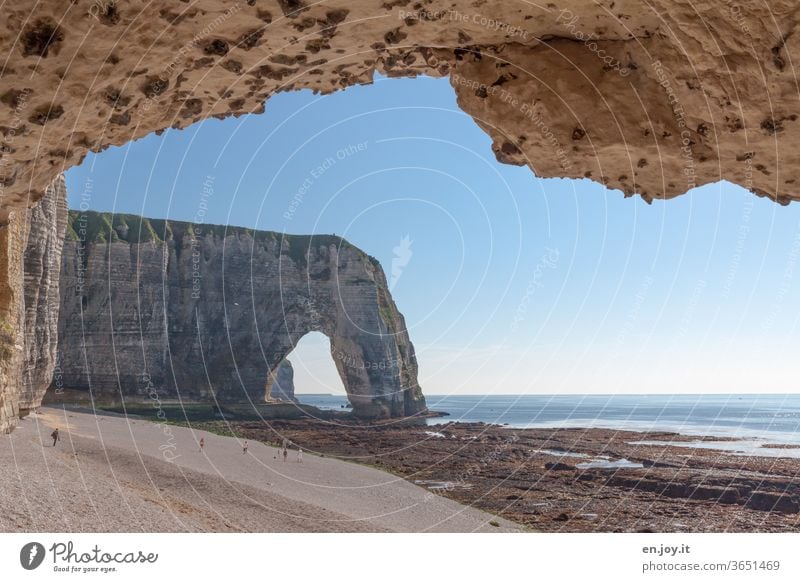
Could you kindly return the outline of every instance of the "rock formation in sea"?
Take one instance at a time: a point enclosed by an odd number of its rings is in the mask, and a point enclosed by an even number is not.
[[[61,273],[61,315],[58,334],[61,381],[67,387],[90,390],[99,399],[174,399],[262,404],[272,398],[275,374],[280,386],[275,393],[278,399],[293,398],[292,368],[282,365],[297,342],[310,331],[319,331],[330,337],[331,353],[356,414],[367,418],[412,415],[425,410],[425,401],[417,381],[417,363],[403,317],[393,301],[380,263],[339,236],[304,236],[92,212],[70,212]]]
[[[290,361],[287,359],[282,362],[278,368],[274,378],[272,380],[269,395],[269,399],[276,401],[296,401],[295,395],[294,378],[294,370]]]

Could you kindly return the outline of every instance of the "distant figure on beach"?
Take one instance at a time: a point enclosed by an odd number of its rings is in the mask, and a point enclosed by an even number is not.
[[[303,449],[298,447],[297,457],[297,461],[298,463],[302,463],[303,461]]]
[[[248,441],[245,440],[243,446],[243,454],[246,454],[248,450]]]
[[[286,462],[288,454],[288,450],[287,448],[283,448],[282,455],[283,453],[283,461]]]
[[[203,452],[204,448],[204,439],[202,436],[199,442],[200,453],[201,452]]]
[[[61,439],[60,438],[59,429],[57,428],[51,433],[51,437],[53,440],[53,446],[55,447],[57,442]]]

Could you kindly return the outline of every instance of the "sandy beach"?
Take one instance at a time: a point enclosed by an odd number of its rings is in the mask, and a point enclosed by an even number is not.
[[[7,469],[0,474],[0,531],[241,532],[508,532],[528,530],[548,532],[725,532],[795,532],[800,512],[800,453],[791,445],[764,445],[762,441],[600,429],[519,429],[479,423],[448,423],[430,427],[421,422],[373,423],[350,420],[192,421],[190,428],[143,417],[50,406],[23,419],[19,428],[1,439],[0,460]],[[295,444],[284,462],[276,445],[286,439]],[[50,433],[58,426],[63,439],[53,448]],[[306,450],[299,463],[296,445]]]
[[[37,531],[102,532],[510,532],[522,530],[520,525],[436,494],[387,472],[346,461],[306,453],[301,463],[293,451],[285,463],[274,448],[252,440],[245,455],[239,440],[202,431],[133,418],[50,407],[46,407],[22,420],[18,429],[0,439],[0,492],[0,530],[7,532]],[[62,440],[53,448],[50,433],[58,426]],[[203,453],[196,443],[204,438]]]

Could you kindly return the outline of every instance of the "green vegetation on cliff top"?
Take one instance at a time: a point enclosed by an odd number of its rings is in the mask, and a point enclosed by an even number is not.
[[[75,211],[69,210],[66,235],[68,239],[79,240],[86,242],[115,242],[122,241],[132,243],[146,242],[154,240],[162,241],[166,238],[170,238],[172,234],[167,221],[161,220],[153,220],[134,215]]]
[[[204,237],[211,236],[222,239],[227,237],[246,235],[262,241],[269,239],[281,244],[286,254],[297,264],[305,265],[308,249],[313,245],[318,248],[334,245],[340,248],[351,248],[368,258],[373,265],[380,269],[378,261],[339,236],[322,234],[308,235],[293,235],[270,231],[258,231],[244,227],[193,223],[161,219],[152,219],[130,214],[116,214],[104,212],[69,210],[66,235],[67,239],[88,243],[112,242],[142,243],[151,241],[162,242],[168,240],[181,239],[185,235],[192,237]]]

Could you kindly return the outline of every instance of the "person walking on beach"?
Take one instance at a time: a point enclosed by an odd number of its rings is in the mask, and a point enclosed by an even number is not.
[[[243,454],[246,454],[248,450],[248,442],[249,441],[245,440],[243,446]]]
[[[303,461],[303,452],[302,448],[298,447],[297,456],[297,461],[298,463],[302,463]]]
[[[283,461],[286,462],[288,454],[288,449],[284,447],[282,453],[283,457]]]
[[[199,446],[200,452],[203,452],[204,448],[204,439],[202,436],[199,442]]]
[[[60,438],[59,429],[57,428],[51,433],[51,437],[53,440],[53,447],[55,447],[57,442],[61,439]]]

